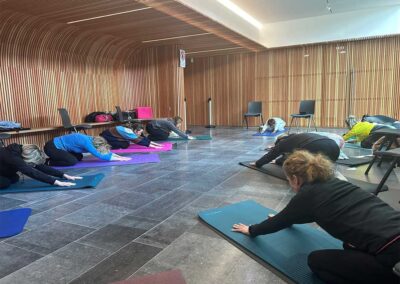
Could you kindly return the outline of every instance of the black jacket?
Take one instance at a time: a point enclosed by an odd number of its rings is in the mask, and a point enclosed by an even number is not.
[[[327,182],[303,185],[298,193],[294,196],[286,207],[276,215],[266,220],[259,224],[250,226],[249,230],[251,236],[255,236],[259,235],[272,233],[288,227],[294,224],[298,224],[315,222],[331,235],[347,244],[351,244],[358,249],[369,253],[374,254],[381,248],[395,237],[400,235],[400,212],[398,212],[375,196],[348,182],[334,178]]]
[[[22,145],[17,144],[13,143],[4,148],[0,148],[0,176],[6,177],[11,177],[18,172],[20,172],[32,178],[46,183],[53,184],[56,180],[54,177],[62,178],[64,174],[63,173],[48,166],[44,165],[30,165],[25,162],[21,156],[22,152]]]
[[[289,136],[277,141],[274,147],[266,154],[263,157],[256,161],[256,166],[261,167],[264,165],[269,163],[283,154],[290,153],[297,149],[307,150],[312,153],[319,153],[319,152],[323,154],[333,161],[336,161],[340,154],[340,149],[334,140],[324,136],[313,133],[301,133],[299,134],[293,134]],[[284,161],[282,158],[279,163],[277,160],[277,164],[282,165]]]

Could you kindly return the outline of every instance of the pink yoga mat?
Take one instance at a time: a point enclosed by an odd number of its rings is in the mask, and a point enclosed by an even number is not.
[[[83,168],[99,167],[110,166],[116,166],[136,164],[149,163],[156,163],[160,162],[160,160],[158,154],[141,154],[137,155],[128,155],[124,157],[131,157],[131,160],[127,161],[106,161],[100,160],[94,157],[86,158],[85,158],[80,162],[73,166],[63,167],[55,167],[53,168],[60,169]]]
[[[160,152],[171,151],[173,146],[173,143],[167,142],[163,142],[165,143],[160,143],[163,147],[159,149],[155,148],[148,147],[135,144],[131,144],[128,148],[124,149],[120,149],[112,150],[113,153],[131,153],[150,152]]]
[[[126,280],[122,281],[114,282],[111,284],[186,284],[186,282],[180,270],[168,270],[170,271],[161,272],[149,275],[147,275]]]

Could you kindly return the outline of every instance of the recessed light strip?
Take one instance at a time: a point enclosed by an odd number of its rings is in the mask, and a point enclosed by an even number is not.
[[[193,54],[203,53],[208,52],[223,51],[228,50],[241,49],[245,49],[242,47],[232,47],[232,48],[216,49],[211,50],[199,51],[191,52],[187,52],[186,55]]]
[[[199,34],[194,34],[181,36],[173,37],[164,38],[151,40],[142,41],[142,43],[147,43],[161,41],[165,41],[174,39],[185,38],[199,36],[208,35],[212,33],[197,33]]]
[[[248,22],[252,25],[259,29],[261,29],[263,25],[262,24],[262,23],[257,20],[256,19],[241,8],[229,0],[218,0],[220,3],[233,12]]]
[[[81,22],[88,21],[96,19],[108,17],[124,14],[136,12],[145,10],[150,9],[152,9],[152,7],[144,7],[146,8],[142,8],[131,10],[115,13],[105,15],[94,17],[84,19],[73,21],[67,22],[67,24],[71,24]]]

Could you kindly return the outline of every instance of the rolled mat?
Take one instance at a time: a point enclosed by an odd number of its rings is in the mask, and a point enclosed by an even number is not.
[[[124,149],[119,149],[111,150],[111,152],[116,153],[138,153],[143,152],[141,153],[154,152],[160,152],[171,151],[173,147],[173,143],[168,142],[159,143],[162,145],[162,148],[158,148],[148,147],[140,145],[135,144],[131,144],[128,148]]]
[[[32,211],[30,208],[20,208],[16,209],[4,211],[0,211],[0,238],[10,237],[18,234],[23,231],[25,225]]]
[[[277,178],[284,180],[287,180],[286,176],[283,171],[282,167],[275,164],[266,164],[259,168],[255,166],[250,164],[251,163],[255,162],[253,161],[248,161],[246,162],[239,162],[239,165],[241,165],[249,168]]]
[[[186,282],[180,270],[168,270],[170,271],[161,272],[157,273],[134,278],[125,280],[123,281],[114,282],[111,284],[186,284]]]
[[[274,133],[270,132],[258,133],[253,134],[252,136],[262,136],[271,137],[275,137],[286,132],[287,131],[286,129],[282,131],[278,131]]]
[[[374,156],[356,156],[352,157],[349,157],[349,159],[337,160],[336,163],[342,165],[351,166],[349,167],[354,167],[366,164],[368,164],[372,161],[373,157]]]
[[[57,186],[44,183],[36,180],[30,179],[18,182],[5,189],[0,190],[0,194],[11,193],[33,192],[38,191],[52,191],[67,190],[76,189],[93,188],[97,186],[104,177],[104,174],[97,174],[93,175],[83,176],[83,179],[79,180],[70,181],[66,180],[62,180],[65,181],[74,183],[77,185],[67,187]]]
[[[324,249],[342,249],[342,243],[325,232],[312,227],[308,225],[294,225],[278,232],[253,238],[231,230],[233,225],[237,223],[250,224],[254,224],[262,222],[270,213],[275,214],[276,212],[270,209],[264,207],[252,200],[248,200],[223,207],[199,212],[200,219],[213,228],[221,233],[226,238],[241,249],[249,253],[257,259],[272,266],[289,278],[297,283],[323,283],[312,273],[307,264],[307,257],[312,251]]]
[[[208,135],[200,135],[198,136],[192,136],[196,139],[193,140],[212,140],[212,137]],[[165,141],[189,141],[191,140],[187,139],[180,137],[170,137]]]
[[[63,169],[86,168],[96,167],[113,166],[117,166],[137,164],[152,163],[156,163],[160,162],[160,160],[158,154],[144,154],[140,155],[130,155],[124,157],[130,157],[131,159],[132,160],[124,161],[108,161],[100,160],[94,157],[86,158],[80,162],[73,166],[63,167],[54,167],[54,168],[63,170]]]

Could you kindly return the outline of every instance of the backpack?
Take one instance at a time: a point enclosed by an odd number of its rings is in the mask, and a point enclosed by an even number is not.
[[[99,114],[95,116],[95,122],[106,122],[113,121],[113,119],[112,115],[108,114]]]
[[[106,114],[105,112],[93,112],[91,113],[86,116],[84,121],[87,122],[96,122],[95,118],[96,118],[97,115]]]

